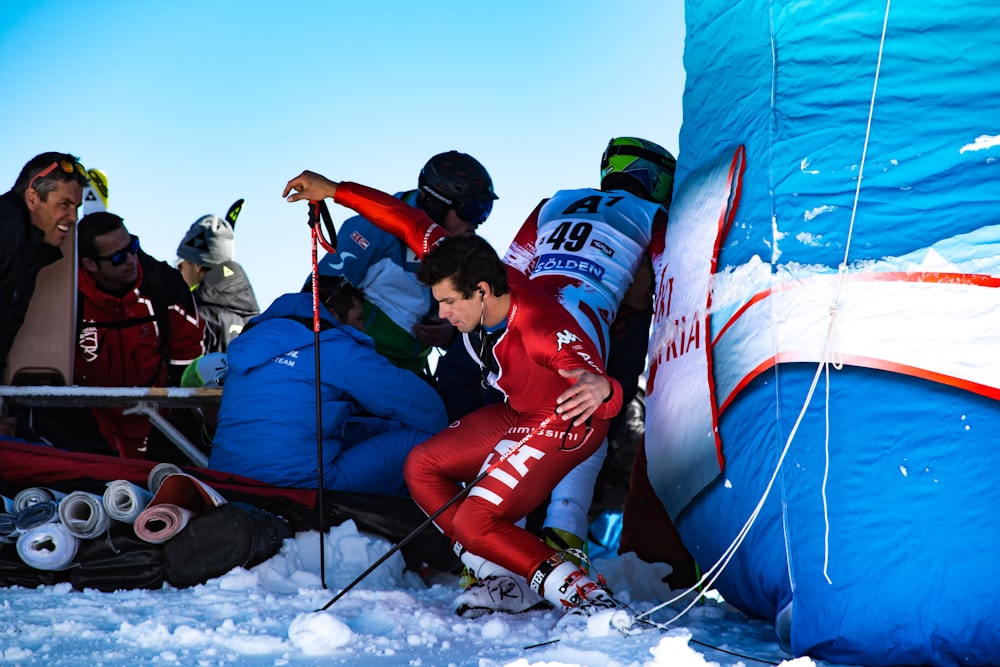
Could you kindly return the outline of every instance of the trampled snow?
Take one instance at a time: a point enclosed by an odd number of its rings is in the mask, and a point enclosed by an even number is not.
[[[827,664],[807,658],[792,659],[778,647],[771,623],[748,619],[717,597],[699,603],[665,630],[650,628],[627,638],[611,628],[603,615],[563,627],[561,613],[551,610],[512,615],[500,614],[469,620],[454,616],[452,602],[459,592],[457,576],[437,575],[429,587],[417,574],[407,571],[398,552],[326,611],[316,611],[391,547],[386,541],[358,532],[353,521],[328,529],[325,546],[326,590],[319,577],[319,532],[304,532],[286,541],[277,556],[249,570],[238,568],[205,584],[186,589],[132,590],[109,593],[73,590],[68,583],[31,589],[15,587],[0,591],[0,665],[43,665],[47,667],[139,665],[406,665],[414,667],[551,667],[573,665],[604,667],[685,667],[778,664],[799,667]],[[640,613],[674,596],[660,579],[670,571],[668,565],[643,563],[633,553],[594,562],[618,597]],[[685,599],[655,613],[651,620],[666,622],[687,604]]]

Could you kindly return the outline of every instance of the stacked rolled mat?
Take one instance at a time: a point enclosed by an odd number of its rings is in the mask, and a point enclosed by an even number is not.
[[[24,488],[12,498],[0,495],[0,543],[14,543],[19,557],[26,565],[39,570],[58,571],[70,568],[83,540],[92,540],[108,534],[114,522],[131,526],[137,538],[152,544],[163,544],[181,532],[191,520],[210,508],[226,504],[226,499],[208,485],[183,472],[174,464],[162,463],[150,470],[147,489],[126,480],[116,480],[107,483],[103,496],[83,491],[63,492],[43,487]]]

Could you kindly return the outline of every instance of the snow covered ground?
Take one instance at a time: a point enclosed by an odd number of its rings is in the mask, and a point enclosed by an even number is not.
[[[327,611],[315,611],[389,549],[388,542],[359,532],[351,521],[328,530],[325,552],[327,590],[322,588],[319,573],[319,532],[305,532],[285,542],[279,554],[251,570],[239,569],[188,590],[165,587],[157,591],[77,592],[68,583],[34,589],[8,588],[0,592],[0,665],[92,666],[139,665],[406,665],[416,667],[513,667],[583,665],[599,667],[665,666],[680,667],[778,664],[803,667],[829,664],[804,658],[793,660],[776,645],[771,624],[750,620],[718,599],[696,605],[666,631],[654,628],[626,637],[611,629],[601,616],[575,627],[556,627],[562,613],[540,611],[467,620],[453,616],[451,604],[458,591],[456,577],[446,576],[428,587],[415,573],[407,572],[398,552]],[[631,554],[595,562],[619,598],[641,612],[669,598],[666,584],[657,584],[667,567],[645,564]],[[665,622],[686,605],[680,602],[653,615],[653,620]],[[743,655],[739,656],[709,648],[703,643]]]

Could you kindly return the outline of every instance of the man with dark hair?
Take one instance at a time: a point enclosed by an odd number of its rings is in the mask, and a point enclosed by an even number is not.
[[[5,375],[8,357],[16,335],[24,321],[39,270],[63,257],[60,247],[76,222],[83,191],[87,183],[86,171],[75,156],[67,153],[45,152],[31,159],[22,169],[12,189],[0,197],[0,383]]]
[[[453,327],[436,315],[428,288],[416,280],[417,260],[402,241],[361,216],[354,216],[344,221],[337,235],[337,253],[325,256],[318,265],[321,275],[341,275],[364,291],[366,329],[375,342],[376,349],[396,365],[417,372],[425,372],[427,357],[432,347],[447,347],[456,336]],[[448,151],[431,157],[420,171],[417,188],[395,195],[402,202],[422,212],[453,235],[471,235],[486,220],[496,199],[491,178],[483,165],[470,155],[456,151]]]
[[[588,615],[620,606],[609,593],[563,554],[515,524],[546,499],[560,479],[599,448],[611,419],[621,408],[621,386],[605,373],[600,354],[583,330],[557,301],[512,267],[506,267],[486,241],[476,236],[453,237],[419,210],[404,206],[384,193],[352,183],[337,183],[308,171],[288,181],[283,194],[291,201],[330,197],[401,237],[421,260],[419,279],[430,287],[441,314],[467,338],[467,347],[475,352],[485,380],[505,393],[506,401],[481,408],[412,450],[404,472],[415,501],[429,514],[438,511],[487,470],[460,501],[451,504],[434,520],[482,586],[458,599],[458,613],[469,616],[494,610],[519,612],[545,601],[571,613]],[[487,607],[482,597],[493,598]]]
[[[78,275],[78,337],[74,369],[75,383],[82,386],[129,387],[177,386],[186,367],[204,353],[203,327],[189,289],[178,271],[164,262],[156,260],[141,250],[138,237],[130,234],[119,216],[106,212],[96,212],[83,217],[78,228],[78,245],[80,260]],[[142,458],[151,428],[149,420],[145,415],[124,415],[118,408],[94,408],[93,412],[100,434],[111,450],[124,457]]]

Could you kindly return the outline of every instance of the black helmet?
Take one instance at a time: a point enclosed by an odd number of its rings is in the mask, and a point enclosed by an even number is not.
[[[436,223],[441,224],[449,209],[455,210],[459,218],[471,224],[478,225],[485,221],[492,209],[493,201],[498,198],[493,191],[492,181],[486,169],[474,158],[469,155],[455,151],[449,151],[434,156],[425,164],[418,177],[418,204]]]

